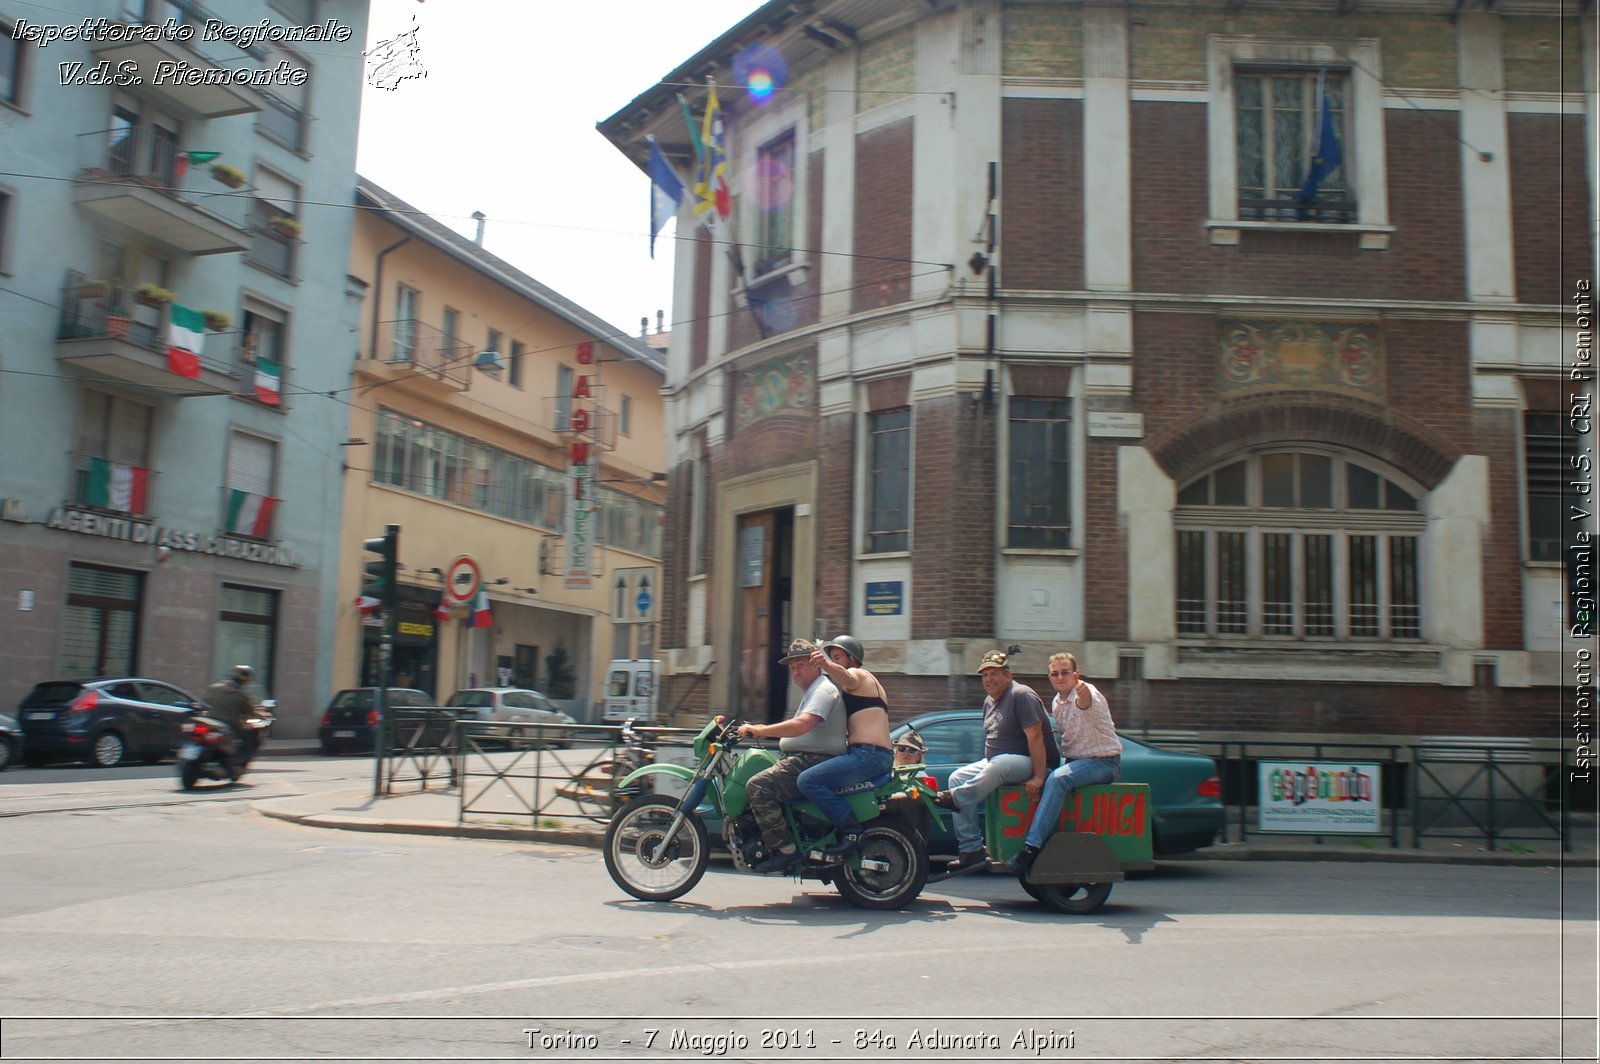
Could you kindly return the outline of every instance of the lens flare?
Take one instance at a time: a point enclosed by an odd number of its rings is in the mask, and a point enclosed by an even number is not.
[[[782,88],[787,78],[787,66],[780,52],[774,47],[763,42],[757,42],[743,48],[734,59],[733,70],[735,83],[746,87],[751,100],[758,106],[769,102],[776,91]]]

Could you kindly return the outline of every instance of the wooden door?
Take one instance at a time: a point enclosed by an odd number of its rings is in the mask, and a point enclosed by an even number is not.
[[[738,705],[735,711],[748,719],[762,721],[767,719],[770,665],[776,656],[771,644],[771,608],[774,573],[772,564],[775,526],[775,513],[764,512],[740,516],[737,544],[738,645],[736,649],[738,665]]]

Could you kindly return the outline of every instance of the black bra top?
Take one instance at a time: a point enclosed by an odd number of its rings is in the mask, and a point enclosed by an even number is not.
[[[845,692],[841,692],[841,697],[846,713],[847,718],[855,713],[876,707],[887,711],[887,702],[879,695],[865,696],[860,696]]]

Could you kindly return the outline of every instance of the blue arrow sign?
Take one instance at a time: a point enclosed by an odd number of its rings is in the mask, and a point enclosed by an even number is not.
[[[646,589],[641,589],[636,598],[636,607],[640,615],[648,615],[651,603],[651,597],[650,592]]]

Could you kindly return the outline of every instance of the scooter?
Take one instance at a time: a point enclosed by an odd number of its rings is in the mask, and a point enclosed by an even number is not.
[[[768,749],[740,749],[739,722],[717,715],[696,736],[693,747],[698,763],[694,769],[662,762],[644,766],[622,779],[622,788],[657,775],[674,776],[687,784],[681,798],[654,793],[630,799],[616,811],[603,839],[605,864],[614,882],[631,896],[648,901],[671,901],[689,892],[701,879],[709,863],[709,838],[702,811],[722,815],[723,835],[737,870],[750,873],[763,848],[762,836],[749,809],[747,786],[751,777],[775,764],[778,758]],[[832,884],[849,903],[864,909],[902,909],[919,895],[930,873],[925,837],[895,806],[904,802],[925,806],[931,816],[933,791],[909,769],[897,769],[843,792],[863,830],[859,848],[844,856],[829,857],[823,849],[835,840],[832,824],[811,801],[801,801],[785,805],[785,822],[802,856],[783,873]]]
[[[202,780],[233,783],[240,779],[269,733],[274,719],[270,706],[265,703],[245,723],[246,733],[237,737],[229,724],[196,710],[182,725],[184,740],[177,753],[177,771],[184,790],[195,790]]]

